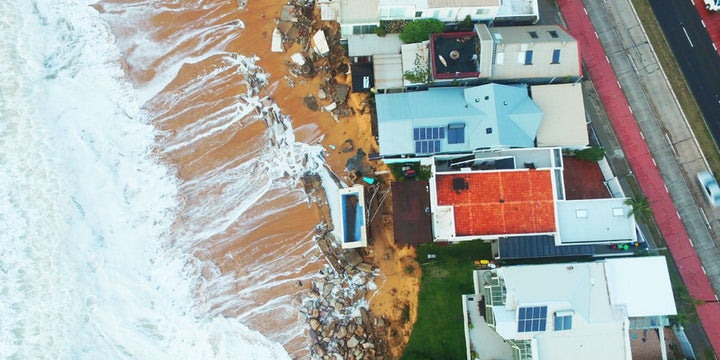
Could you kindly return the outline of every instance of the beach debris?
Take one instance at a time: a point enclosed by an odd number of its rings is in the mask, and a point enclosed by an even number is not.
[[[313,49],[315,53],[322,57],[329,55],[330,51],[325,35],[324,31],[321,29],[316,32],[313,36],[312,41],[313,39]]]
[[[344,84],[338,84],[335,89],[335,92],[333,97],[334,101],[335,101],[340,104],[345,104],[347,100],[349,92],[350,92],[350,88],[348,85]]]
[[[352,139],[346,139],[341,146],[341,151],[345,153],[353,151],[353,143]]]
[[[337,104],[334,102],[324,107],[326,111],[331,112],[337,108]]]
[[[291,60],[296,64],[300,66],[301,66],[305,65],[306,61],[304,56],[302,54],[298,53],[293,53],[295,54],[291,55]]]
[[[284,5],[281,10],[280,19],[280,21],[283,21],[298,22],[298,11],[296,7],[292,5]]]
[[[317,94],[319,99],[323,100],[327,98],[327,94],[323,89],[319,89]]]
[[[336,149],[336,146],[331,144],[329,144],[328,147],[329,149],[334,150]]]
[[[309,109],[310,109],[314,111],[318,111],[319,107],[319,106],[315,97],[311,94],[302,99],[304,103]]]
[[[284,52],[284,49],[282,45],[282,39],[280,31],[276,28],[273,31],[273,33],[271,43],[271,51],[274,52]]]

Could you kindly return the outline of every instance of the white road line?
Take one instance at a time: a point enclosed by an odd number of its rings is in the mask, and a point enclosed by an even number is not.
[[[706,28],[706,23],[705,25],[704,20],[701,20],[701,23],[704,28]]]
[[[682,28],[692,48],[693,46],[694,48],[694,45],[691,40],[684,26]]]

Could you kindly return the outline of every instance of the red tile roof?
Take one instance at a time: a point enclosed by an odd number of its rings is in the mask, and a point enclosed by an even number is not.
[[[485,172],[461,174],[436,175],[438,205],[454,207],[455,236],[495,235],[508,234],[543,233],[556,231],[552,177],[551,170],[521,170],[517,171]],[[463,178],[468,184],[468,189],[458,192],[453,189],[453,178]]]

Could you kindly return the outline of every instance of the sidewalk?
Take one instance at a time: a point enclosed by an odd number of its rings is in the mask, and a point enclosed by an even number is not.
[[[622,147],[622,152],[609,153],[607,157],[626,157],[653,209],[657,223],[685,283],[693,298],[712,301],[716,299],[711,281],[720,290],[720,259],[714,239],[707,228],[695,199],[698,188],[691,180],[697,172],[706,167],[705,162],[666,81],[642,29],[628,0],[608,1],[587,1],[587,14],[581,0],[557,0],[569,32],[578,40],[587,75],[591,77]],[[716,353],[720,352],[720,303],[706,303],[696,307],[702,323]],[[709,221],[716,223],[716,212],[708,212]],[[588,14],[593,18],[592,25]]]

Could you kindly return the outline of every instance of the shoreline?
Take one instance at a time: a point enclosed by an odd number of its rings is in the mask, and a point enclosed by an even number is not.
[[[332,229],[331,222],[322,220],[316,240],[330,264],[321,274],[321,279],[313,282],[309,295],[300,311],[306,318],[312,354],[320,358],[334,354],[353,357],[376,356],[400,357],[407,343],[417,315],[417,297],[419,290],[420,267],[416,266],[414,248],[397,249],[392,240],[391,206],[389,201],[378,212],[379,218],[370,224],[373,239],[366,249],[348,251],[339,248],[338,241],[327,241]],[[337,112],[332,116],[324,111],[318,112],[311,110],[306,100],[311,96],[320,107],[329,105],[335,89],[328,84],[349,86],[349,77],[335,69],[349,66],[349,60],[343,52],[337,64],[322,57],[315,60],[316,75],[308,78],[301,76],[289,66],[291,54],[303,53],[307,59],[312,58],[312,50],[307,52],[309,38],[319,29],[325,30],[331,49],[331,56],[338,51],[339,44],[331,39],[339,34],[339,25],[316,20],[304,19],[301,14],[298,22],[309,22],[311,31],[300,31],[304,34],[288,47],[289,41],[283,42],[285,53],[265,53],[264,58],[280,58],[269,63],[282,63],[283,71],[275,75],[279,68],[270,68],[261,60],[257,63],[269,74],[275,90],[271,97],[291,120],[295,130],[306,124],[300,119],[304,116],[316,119],[316,124],[323,134],[318,142],[325,148],[325,161],[337,178],[347,186],[357,182],[345,166],[360,148],[365,154],[377,151],[377,144],[371,130],[370,117],[363,104],[366,95],[350,93],[347,98],[348,116],[342,116]],[[322,219],[331,219],[329,199],[334,198],[325,193],[314,201]],[[263,28],[262,34],[271,34],[280,19],[282,7],[290,4],[279,5],[269,18],[269,11],[261,12],[261,19],[275,19],[268,28]],[[349,306],[361,299],[367,302],[367,307]],[[271,36],[263,36],[264,45],[270,49]],[[294,5],[299,14],[303,13],[301,5]],[[386,165],[367,163],[370,168]],[[322,192],[328,191],[328,185],[322,184]],[[319,9],[313,9],[314,16],[318,15]],[[254,13],[251,3],[247,11]],[[385,183],[387,179],[380,179],[379,183]],[[409,267],[418,271],[408,271]]]

